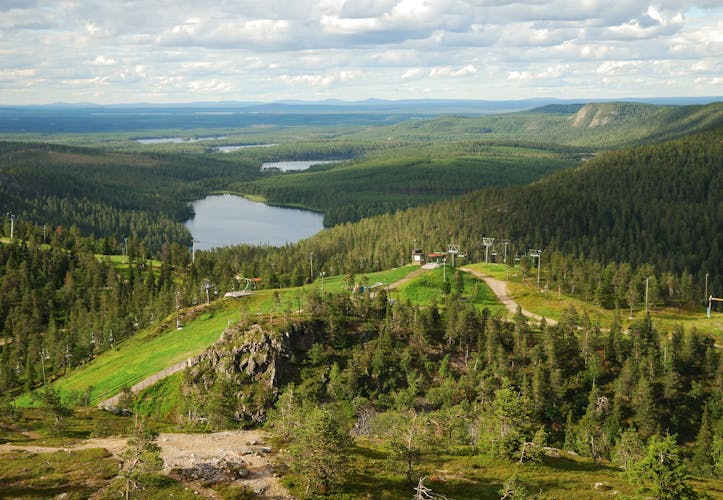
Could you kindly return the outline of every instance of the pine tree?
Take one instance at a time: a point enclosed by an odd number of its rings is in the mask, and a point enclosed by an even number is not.
[[[642,459],[644,450],[644,443],[636,429],[632,428],[628,428],[620,434],[616,441],[612,456],[614,462],[620,464],[626,472],[637,462]]]
[[[124,481],[124,497],[128,500],[131,496],[131,492],[142,488],[149,475],[161,469],[163,462],[160,456],[160,448],[157,443],[157,433],[148,429],[143,421],[139,421],[136,417],[132,433],[128,440],[128,446],[121,456],[122,461],[119,475]]]
[[[711,473],[713,468],[712,457],[712,451],[714,436],[708,405],[706,405],[703,411],[693,453],[691,460],[691,465],[700,473],[706,475]]]
[[[646,374],[641,374],[638,380],[633,397],[631,402],[634,414],[634,421],[641,435],[648,437],[655,433],[657,424],[656,409],[654,403],[653,391],[650,383],[647,378]]]
[[[344,481],[348,474],[349,457],[348,450],[351,445],[351,438],[336,421],[329,410],[322,408],[313,408],[305,417],[304,421],[297,431],[288,449],[291,469],[305,477],[307,495],[313,491],[319,493],[327,493]]]
[[[664,438],[654,436],[650,438],[644,457],[633,467],[632,476],[634,481],[643,485],[647,488],[656,500],[669,500],[692,499],[697,497],[686,481],[687,474],[685,466],[680,459],[679,452],[674,436],[668,435]]]

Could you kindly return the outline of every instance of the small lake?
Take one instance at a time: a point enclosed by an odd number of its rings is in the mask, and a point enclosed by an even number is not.
[[[215,152],[216,151],[224,153],[228,153],[233,152],[238,150],[258,148],[267,148],[271,147],[278,146],[278,144],[250,144],[248,145],[230,145],[220,146],[213,148]]]
[[[288,171],[303,170],[307,169],[313,165],[318,165],[334,163],[337,163],[341,160],[318,160],[316,161],[291,161],[267,162],[262,164],[261,170],[276,168],[284,172]]]
[[[208,141],[224,139],[227,137],[225,136],[209,136],[207,137],[196,137],[188,138],[176,137],[158,138],[154,138],[136,139],[135,141],[142,144],[153,144],[176,143],[192,143],[204,141]]]
[[[197,242],[196,249],[208,249],[239,244],[268,245],[279,246],[310,237],[323,229],[323,214],[299,209],[276,207],[253,201],[235,195],[225,194],[210,196],[192,203],[196,216],[184,223]]]

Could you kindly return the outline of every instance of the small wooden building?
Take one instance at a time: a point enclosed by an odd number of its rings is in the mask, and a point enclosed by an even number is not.
[[[443,252],[434,252],[427,255],[427,262],[436,262],[437,264],[441,264],[445,259],[446,261],[447,254]]]
[[[412,263],[416,265],[423,265],[425,262],[425,257],[424,253],[421,249],[417,248],[412,251]]]

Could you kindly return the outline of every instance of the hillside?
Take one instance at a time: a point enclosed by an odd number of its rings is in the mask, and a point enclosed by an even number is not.
[[[98,252],[108,252],[125,237],[133,236],[143,240],[148,250],[158,252],[165,241],[190,243],[190,235],[181,222],[193,213],[187,203],[234,180],[258,177],[258,169],[248,162],[189,156],[107,152],[95,149],[36,143],[0,142],[0,211],[14,213],[21,221],[47,225],[53,230],[58,226],[76,226],[84,234],[93,234],[100,240],[107,239]]]
[[[135,120],[128,122],[127,129],[114,135],[106,133],[51,135],[15,134],[37,142],[0,142],[0,209],[39,224],[78,226],[83,233],[112,239],[101,251],[107,251],[130,234],[145,240],[144,246],[157,253],[165,240],[189,243],[190,236],[180,223],[191,214],[186,203],[216,190],[230,190],[264,197],[269,203],[310,208],[325,213],[325,225],[330,226],[454,197],[483,187],[524,184],[575,165],[595,152],[628,145],[661,141],[717,126],[723,119],[723,102],[700,106],[668,106],[634,103],[555,104],[527,111],[476,117],[450,116],[428,119],[383,120],[368,124],[325,122],[323,115],[313,114],[305,124],[301,116],[292,117],[293,124],[249,125],[230,130],[222,120],[214,129],[147,129]],[[345,162],[300,173],[281,174],[259,170],[262,163],[267,161],[338,158]],[[179,143],[139,144],[137,138],[179,136]],[[216,148],[227,144],[269,146],[219,154]],[[75,146],[43,143],[39,141],[64,142]]]
[[[524,257],[530,247],[543,249],[546,286],[582,293],[586,300],[596,300],[610,307],[624,307],[632,301],[639,304],[640,282],[645,272],[656,276],[657,299],[690,303],[703,297],[705,274],[709,273],[711,291],[723,289],[723,277],[715,271],[720,269],[723,232],[720,195],[723,179],[721,129],[667,142],[601,154],[572,171],[561,172],[527,186],[485,189],[456,199],[334,227],[291,248],[282,250],[243,247],[220,250],[214,258],[240,261],[246,273],[271,274],[267,259],[278,259],[273,279],[289,284],[295,275],[303,275],[299,267],[312,250],[320,267],[334,265],[349,270],[359,270],[378,261],[384,267],[392,266],[408,256],[415,245],[429,251],[446,250],[449,244],[457,244],[473,260],[483,260],[482,237],[496,237],[498,259],[502,253],[502,240],[509,239],[509,258]],[[638,291],[629,291],[633,282]]]
[[[717,333],[675,323],[656,321],[664,309],[700,319],[703,276],[710,273],[710,290],[721,290],[723,158],[722,129],[717,129],[668,141],[601,153],[578,166],[524,185],[491,187],[451,199],[336,226],[298,244],[277,248],[241,246],[198,253],[193,263],[180,245],[165,247],[157,262],[149,261],[145,247],[132,237],[122,258],[93,253],[99,242],[75,228],[55,230],[43,244],[43,227],[25,222],[12,242],[0,243],[0,388],[0,436],[19,445],[70,443],[129,425],[133,419],[105,415],[87,406],[190,357],[192,365],[135,395],[124,393],[115,412],[139,415],[129,434],[137,444],[143,426],[201,432],[268,425],[275,437],[270,452],[286,487],[297,497],[321,494],[346,498],[406,498],[426,487],[446,496],[463,499],[538,492],[551,496],[607,497],[612,494],[652,496],[661,488],[652,469],[663,452],[671,479],[664,487],[685,499],[695,490],[720,496],[723,465],[723,357],[716,345]],[[13,144],[4,155],[22,159],[8,174],[28,181],[33,172],[48,195],[56,178],[59,187],[102,202],[101,185],[120,192],[114,203],[147,201],[168,211],[174,194],[191,193],[252,173],[253,163],[237,172],[231,162],[211,160],[176,170],[176,159],[39,146],[27,151]],[[34,473],[0,479],[19,495],[47,483],[58,495],[75,480],[80,490],[112,495],[122,482],[123,464],[103,450],[91,455],[104,460],[89,482],[76,478],[80,461],[29,447],[36,455],[12,448],[11,460]],[[457,264],[485,260],[481,237],[496,237],[490,258],[516,265],[470,266],[473,271],[493,272],[525,300],[524,307],[556,321],[530,321],[521,312],[508,314],[481,282],[446,265],[430,270],[398,265],[409,260],[412,248],[442,252],[458,244]],[[598,131],[627,120],[617,107],[557,109],[566,121],[577,114],[579,129]],[[170,470],[146,483],[143,496],[160,498],[184,488],[199,489],[197,471]],[[219,296],[236,287],[238,276],[260,276],[263,289],[240,299],[203,298],[203,290],[215,289]],[[238,478],[202,481],[201,491],[218,496],[250,495]],[[486,153],[542,154],[569,155],[575,148],[497,145]],[[449,188],[455,182],[454,171],[462,161],[433,159],[419,163],[432,174],[441,166]],[[236,448],[224,456],[241,468],[244,461]],[[358,164],[323,171],[362,172]],[[378,164],[380,177],[400,163]],[[228,463],[208,463],[204,470],[228,469]],[[419,190],[432,181],[416,172]],[[116,178],[117,170],[130,170],[130,181]],[[541,259],[531,259],[529,248],[542,249]],[[59,175],[65,168],[78,186]]]
[[[718,127],[723,124],[723,102],[702,106],[662,106],[634,103],[594,103],[575,105],[551,105],[529,111],[478,117],[449,116],[425,120],[411,120],[383,127],[373,127],[334,138],[336,144],[365,144],[363,159],[304,172],[267,177],[250,182],[233,184],[233,189],[243,193],[261,196],[270,203],[311,208],[325,213],[325,224],[329,226],[436,201],[484,187],[527,183],[556,171],[578,165],[580,160],[598,152],[633,145],[658,142]]]
[[[371,129],[358,133],[359,137],[394,137],[399,140],[412,142],[441,141],[499,141],[544,143],[582,147],[591,150],[608,149],[670,139],[720,126],[723,122],[723,103],[719,102],[706,105],[692,106],[668,106],[621,102],[579,104],[549,105],[527,111],[478,117],[455,116],[421,121],[409,121],[391,125],[386,129]]]

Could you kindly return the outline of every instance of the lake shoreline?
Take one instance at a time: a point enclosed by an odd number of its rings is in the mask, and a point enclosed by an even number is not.
[[[309,210],[304,207],[292,207],[268,203],[261,197],[226,191],[216,191],[210,193],[203,198],[191,202],[194,216],[182,222],[198,244],[195,248],[202,250],[238,245],[273,246],[285,246],[313,236],[326,228],[323,223],[323,213],[316,210]]]
[[[315,213],[325,215],[324,211],[320,209],[299,204],[285,203],[269,201],[266,197],[256,194],[252,194],[226,190],[217,190],[209,192],[206,196],[217,195],[225,195],[225,194],[242,197],[256,203],[262,203],[272,207],[296,209]],[[325,228],[330,227],[325,225]],[[191,205],[193,202],[189,202]]]

